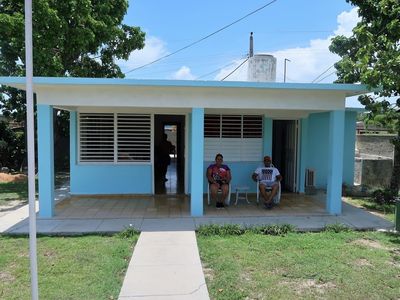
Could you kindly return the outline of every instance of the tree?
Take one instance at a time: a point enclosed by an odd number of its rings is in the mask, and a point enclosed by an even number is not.
[[[128,0],[33,0],[33,44],[34,76],[40,76],[105,77],[109,78],[116,77],[121,78],[125,76],[115,62],[116,59],[128,59],[131,52],[144,47],[145,34],[137,27],[122,24],[123,18],[127,11],[128,5]],[[24,16],[24,0],[1,0],[0,5],[0,76],[25,76]],[[12,118],[17,121],[25,120],[25,96],[23,92],[9,87],[0,87],[0,110],[4,115]],[[60,118],[66,122],[66,115],[54,113]],[[61,125],[59,134],[65,131]],[[56,131],[56,140],[58,135]]]
[[[337,71],[338,78],[337,82],[344,83],[352,83],[359,82],[365,84],[370,88],[375,91],[373,95],[364,95],[359,97],[359,101],[368,109],[366,120],[384,126],[397,135],[392,141],[395,150],[394,159],[394,166],[391,178],[390,188],[395,195],[399,193],[400,179],[400,54],[400,2],[396,0],[345,0],[352,4],[358,6],[358,14],[361,19],[353,30],[350,37],[339,36],[332,39],[330,51],[341,56],[341,60],[335,64]]]

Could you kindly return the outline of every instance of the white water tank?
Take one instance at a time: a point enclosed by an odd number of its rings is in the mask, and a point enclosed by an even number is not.
[[[276,59],[274,56],[266,54],[256,54],[248,59],[248,71],[247,80],[254,82],[276,82]]]

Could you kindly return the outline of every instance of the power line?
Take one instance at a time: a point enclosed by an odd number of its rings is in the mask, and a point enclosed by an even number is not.
[[[314,83],[318,83],[332,75],[336,73],[336,71],[334,71],[330,73],[322,78],[316,82]]]
[[[200,79],[217,72],[223,70],[223,69],[228,67],[236,63],[237,62],[233,61],[232,62],[223,66],[208,73],[204,74],[200,76],[195,79],[196,80]],[[240,59],[247,58],[247,55],[245,55]]]
[[[235,69],[222,79],[220,80],[222,81],[224,80],[232,74],[241,67],[244,63],[248,61],[249,57],[247,57],[242,63],[235,68]]]
[[[312,80],[311,84],[312,83],[316,82],[319,78],[332,68],[334,65],[333,63],[331,66],[324,71],[313,80]]]
[[[210,34],[202,38],[183,47],[171,53],[161,57],[155,60],[140,66],[132,69],[124,73],[126,74],[148,66],[166,58],[178,53],[194,45],[199,43],[204,40],[218,33],[235,24],[252,15],[270,5],[277,1],[278,0],[273,0],[257,9],[234,21],[227,25],[226,25]]]

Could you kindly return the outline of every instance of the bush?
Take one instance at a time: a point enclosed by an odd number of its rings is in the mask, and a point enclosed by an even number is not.
[[[281,225],[276,224],[272,224],[270,225],[255,226],[248,229],[252,232],[260,234],[268,235],[281,236],[285,235],[290,232],[294,232],[296,230],[295,226],[294,226],[290,224],[279,224]]]
[[[342,232],[346,232],[353,231],[349,227],[343,224],[339,223],[334,223],[336,224],[329,224],[324,227],[324,231],[329,232],[339,233]]]
[[[241,235],[245,233],[245,229],[240,226],[241,225],[233,224],[225,224],[223,225],[211,224],[209,225],[202,225],[197,229],[197,233],[204,236],[208,236],[217,235],[221,236],[232,235]]]
[[[141,232],[136,229],[130,224],[129,227],[127,227],[123,230],[116,235],[122,239],[126,239],[134,237],[135,235],[139,235],[140,233]]]
[[[397,195],[390,189],[388,188],[384,188],[386,189],[379,189],[375,190],[372,194],[372,198],[374,202],[380,205],[389,204],[394,204]]]
[[[220,236],[235,235],[241,235],[245,233],[250,232],[258,234],[271,235],[276,235],[274,236],[280,235],[282,236],[290,232],[294,232],[296,228],[292,225],[288,224],[272,225],[268,225],[256,226],[245,228],[239,225],[235,224],[230,224],[220,225],[212,224],[210,225],[201,225],[197,230],[197,234],[204,236],[211,236],[216,235]]]

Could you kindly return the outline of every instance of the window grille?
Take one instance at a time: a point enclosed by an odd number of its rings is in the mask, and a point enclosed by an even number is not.
[[[80,150],[80,160],[88,162],[94,161],[103,162],[112,162],[114,159],[114,117],[112,113],[98,113],[94,114],[82,113],[79,116]]]
[[[79,158],[81,162],[149,162],[151,159],[151,119],[150,115],[143,115],[119,113],[79,113],[79,124],[80,152]]]
[[[117,116],[117,142],[118,162],[139,161],[150,161],[151,149],[151,120],[150,115],[119,114]]]
[[[258,115],[224,115],[211,114],[205,115],[204,124],[204,136],[207,138],[262,138],[263,126],[263,120],[262,116]]]

